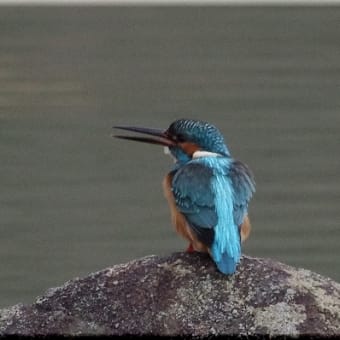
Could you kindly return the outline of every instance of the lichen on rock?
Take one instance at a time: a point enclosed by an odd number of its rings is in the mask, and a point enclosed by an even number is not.
[[[82,334],[120,334],[189,335],[202,336],[216,334],[244,334],[297,335],[301,334],[340,335],[340,284],[307,270],[294,268],[271,260],[243,256],[235,274],[230,276],[221,274],[207,255],[198,253],[176,253],[166,257],[149,256],[105,269],[83,278],[79,278],[66,282],[63,286],[50,289],[31,305],[17,305],[0,311],[0,334],[40,335],[55,334],[71,335]]]

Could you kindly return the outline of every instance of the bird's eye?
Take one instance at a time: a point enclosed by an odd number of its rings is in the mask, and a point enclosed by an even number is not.
[[[185,142],[185,137],[183,135],[179,134],[178,133],[175,137],[176,142],[180,143]]]
[[[172,132],[168,130],[164,133],[168,136],[167,137],[171,138],[171,140],[177,143],[181,143],[186,141],[186,139],[184,135],[182,134],[178,134],[170,133]]]
[[[174,132],[169,129],[165,131],[166,136],[176,143],[182,143],[186,141],[187,140],[183,134]]]

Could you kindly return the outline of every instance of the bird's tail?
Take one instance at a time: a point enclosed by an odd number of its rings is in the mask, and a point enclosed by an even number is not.
[[[225,274],[233,274],[236,270],[236,266],[238,261],[231,257],[226,253],[223,253],[221,256],[219,261],[215,261],[216,264],[219,271]]]
[[[212,181],[214,191],[216,196],[215,202],[215,209],[217,213],[218,222],[214,229],[214,240],[211,249],[212,258],[221,272],[225,274],[231,274],[236,271],[236,267],[241,255],[241,244],[239,228],[235,223],[233,214],[234,204],[233,200],[234,194],[232,187],[226,180],[225,176],[216,176],[214,181]]]
[[[238,263],[241,256],[241,247],[240,236],[238,233],[238,228],[235,228],[229,233],[227,243],[224,238],[222,239],[215,239],[215,240],[210,251],[211,256],[216,264],[219,271],[225,274],[233,274],[236,270],[237,263]]]

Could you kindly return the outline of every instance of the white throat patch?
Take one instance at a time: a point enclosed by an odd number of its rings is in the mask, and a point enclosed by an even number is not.
[[[177,160],[172,154],[169,149],[169,147],[165,146],[164,149],[164,154],[168,155],[172,158],[175,163],[177,162]]]
[[[194,159],[202,157],[217,157],[221,156],[220,154],[212,152],[210,152],[202,150],[197,150],[199,151],[194,152],[192,156],[193,160]]]
[[[169,148],[170,147],[164,146],[164,154],[168,155],[171,154]]]
[[[199,151],[194,152],[192,156],[192,159],[195,159],[203,157],[220,157],[221,155],[217,153],[201,150],[197,150]],[[172,159],[173,157],[174,162],[178,161],[176,159],[171,153],[168,147],[164,147],[164,153],[171,156]]]

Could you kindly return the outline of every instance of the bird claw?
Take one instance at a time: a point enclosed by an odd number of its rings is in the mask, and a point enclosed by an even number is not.
[[[187,253],[191,253],[195,251],[192,244],[190,243],[187,249],[186,250]]]

